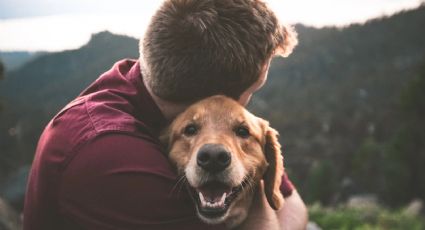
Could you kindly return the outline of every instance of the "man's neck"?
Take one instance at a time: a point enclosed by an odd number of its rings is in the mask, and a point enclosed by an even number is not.
[[[179,114],[185,110],[189,105],[187,104],[180,104],[168,101],[161,98],[154,94],[152,90],[147,83],[148,82],[144,82],[146,88],[148,92],[156,104],[159,108],[166,119],[167,121],[171,121],[172,120]]]

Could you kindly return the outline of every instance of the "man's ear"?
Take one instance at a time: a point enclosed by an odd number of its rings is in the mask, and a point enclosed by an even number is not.
[[[280,190],[281,181],[284,170],[283,161],[283,157],[281,153],[281,146],[278,140],[278,133],[274,128],[267,127],[265,135],[265,142],[264,151],[266,159],[268,163],[268,167],[264,175],[264,184],[265,194],[269,204],[275,210],[279,210],[283,206],[284,200],[283,196]]]

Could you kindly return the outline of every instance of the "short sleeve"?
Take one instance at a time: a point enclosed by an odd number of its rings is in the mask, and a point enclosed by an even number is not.
[[[289,179],[286,173],[287,172],[285,172],[282,177],[282,179],[280,189],[284,197],[288,197],[291,196],[294,189],[294,185],[292,183]]]
[[[158,145],[138,137],[122,134],[107,134],[99,137],[80,149],[64,170],[59,193],[59,209],[66,222],[71,223],[84,229],[103,229],[107,230],[146,229],[207,229],[211,227],[199,221],[196,215],[194,206],[183,185],[179,184],[172,167]]]

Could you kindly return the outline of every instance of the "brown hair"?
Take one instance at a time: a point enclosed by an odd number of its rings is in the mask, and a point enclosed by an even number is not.
[[[296,35],[290,28],[281,26],[273,12],[261,0],[166,0],[153,17],[144,38],[141,42],[140,47],[142,70],[145,80],[154,93],[163,99],[175,102],[192,102],[212,95],[223,94],[236,99],[259,78],[263,66],[273,54],[286,56],[290,53],[297,42]]]

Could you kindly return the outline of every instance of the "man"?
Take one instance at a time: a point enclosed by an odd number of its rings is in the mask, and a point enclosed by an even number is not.
[[[259,89],[265,82],[270,61],[274,54],[284,55],[290,52],[295,40],[290,31],[281,27],[272,11],[262,2],[255,0],[167,0],[153,17],[145,36],[140,45],[141,53],[140,62],[125,59],[115,64],[112,69],[105,73],[53,118],[40,138],[30,176],[24,211],[24,229],[122,229],[219,229],[223,226],[204,225],[196,216],[194,206],[184,188],[180,186],[176,174],[158,140],[159,133],[174,117],[195,101],[216,94],[225,94],[246,105],[253,92]],[[284,178],[281,189],[286,197],[284,208],[276,213],[267,206],[261,206],[261,199],[257,202],[265,218],[256,219],[256,224],[273,228],[300,229],[305,228],[307,216],[305,206],[287,178]]]

